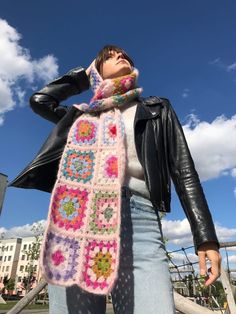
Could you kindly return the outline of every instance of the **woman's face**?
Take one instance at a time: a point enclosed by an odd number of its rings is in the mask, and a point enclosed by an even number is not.
[[[100,69],[100,73],[103,79],[108,79],[115,78],[129,74],[132,72],[132,67],[128,60],[124,59],[124,57],[121,52],[111,51],[108,58],[101,64]]]

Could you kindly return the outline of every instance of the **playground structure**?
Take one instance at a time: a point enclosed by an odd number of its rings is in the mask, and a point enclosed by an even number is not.
[[[214,296],[214,289],[210,288],[210,292],[208,292],[207,303],[203,291],[198,287],[201,287],[200,277],[198,276],[194,266],[198,262],[191,262],[186,251],[193,247],[187,247],[167,253],[170,261],[170,272],[173,274],[177,274],[178,280],[173,279],[174,295],[175,306],[177,311],[184,314],[210,314],[214,313],[231,314],[236,314],[236,306],[235,302],[236,294],[236,286],[232,285],[232,275],[236,270],[229,268],[228,258],[227,260],[227,269],[222,268],[220,280],[224,290],[226,301],[227,299],[225,308],[221,307]],[[18,302],[7,314],[15,314],[19,313],[30,303],[34,300],[37,296],[47,285],[46,281],[41,280],[35,288],[33,289]],[[182,251],[185,257],[185,263],[177,266],[173,261],[172,254],[177,252]],[[236,247],[236,241],[234,242],[226,242],[220,243],[220,248],[226,250],[230,247]],[[193,297],[190,296],[189,288],[190,280],[186,280],[186,274],[190,272],[192,280],[191,283]],[[182,288],[182,294],[177,291]],[[185,277],[182,277],[184,273]],[[182,284],[176,284],[177,282]],[[184,289],[185,293],[183,293]]]

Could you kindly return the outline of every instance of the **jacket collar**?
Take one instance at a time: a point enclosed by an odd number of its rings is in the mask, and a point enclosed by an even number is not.
[[[162,106],[163,99],[160,98],[155,96],[149,96],[151,97],[143,98],[139,98],[137,101],[137,108],[135,117],[134,124],[140,120],[147,120],[152,119],[160,115],[160,111]]]

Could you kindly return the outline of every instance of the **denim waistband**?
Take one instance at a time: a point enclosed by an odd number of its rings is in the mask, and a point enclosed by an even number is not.
[[[121,189],[121,196],[124,197],[129,198],[134,195],[135,195],[141,198],[146,199],[141,193],[131,190],[130,188],[126,186],[122,186]]]
[[[143,206],[145,207],[144,211],[153,213],[158,211],[153,205],[150,199],[147,198],[142,195],[138,192],[132,190],[128,187],[126,186],[122,186],[121,190],[121,194],[122,198],[126,198],[130,199],[137,205],[138,203],[141,207]],[[133,195],[133,199],[132,197]]]

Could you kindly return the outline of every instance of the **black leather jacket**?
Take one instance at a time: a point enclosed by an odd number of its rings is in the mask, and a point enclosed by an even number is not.
[[[190,223],[196,251],[203,242],[213,242],[218,243],[212,218],[191,156],[179,121],[168,99],[156,97],[137,99],[137,108],[134,123],[135,142],[138,158],[143,167],[146,184],[149,190],[152,203],[159,211],[170,212],[171,188],[171,178],[174,184],[183,208]],[[61,105],[60,102],[73,95],[80,93],[89,88],[89,80],[83,68],[76,68],[65,75],[52,82],[31,97],[30,102],[32,108],[37,114],[57,124],[34,159],[8,186],[31,188],[51,192],[55,182],[59,163],[67,137],[68,132],[72,124],[82,113],[78,109]]]

